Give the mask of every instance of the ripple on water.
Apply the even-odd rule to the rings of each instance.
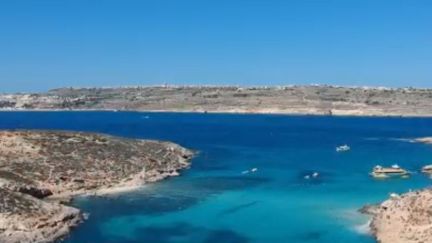
[[[138,191],[115,196],[99,197],[89,199],[83,198],[78,200],[73,204],[87,212],[91,212],[91,217],[103,218],[133,215],[159,215],[167,213],[185,210],[205,200],[210,196],[232,190],[242,190],[258,186],[269,181],[267,178],[246,176],[236,176],[232,177],[226,176],[221,176],[217,177],[203,177],[193,178],[179,183],[175,181],[153,185]],[[109,208],[109,213],[105,210]]]
[[[220,212],[220,215],[226,215],[235,213],[244,209],[252,207],[259,203],[259,201],[253,201],[251,202],[250,202],[234,206]]]
[[[112,243],[123,242],[138,242],[161,243],[197,242],[206,243],[248,243],[249,241],[247,237],[232,230],[223,228],[213,229],[200,226],[196,226],[186,222],[176,222],[176,223],[157,225],[153,225],[136,228],[133,234],[133,239],[119,238],[112,238]]]
[[[217,230],[211,231],[208,235],[208,236],[203,243],[248,243],[249,239],[246,237],[235,232],[231,230],[223,229],[219,230]]]
[[[177,194],[173,195],[167,194],[148,194],[132,193],[129,195],[125,195],[114,198],[107,197],[99,198],[93,198],[84,201],[78,200],[74,205],[82,209],[86,212],[91,212],[90,218],[96,217],[99,219],[113,218],[119,216],[138,215],[136,214],[147,215],[158,215],[166,213],[184,210],[197,204],[200,198],[184,195]]]
[[[317,231],[308,231],[310,232],[305,232],[297,235],[293,241],[294,242],[319,242],[323,235],[323,232]]]
[[[264,177],[246,176],[217,176],[215,177],[202,177],[194,179],[194,184],[199,188],[203,189],[208,190],[214,193],[230,190],[240,190],[255,187],[270,181],[269,179]]]

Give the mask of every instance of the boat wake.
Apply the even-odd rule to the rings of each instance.
[[[403,138],[390,138],[387,140],[401,142],[414,143],[416,142],[415,139]]]
[[[416,143],[416,140],[412,138],[388,138],[370,137],[366,137],[368,138],[364,138],[364,140],[369,141],[386,141],[384,140],[398,142],[412,143]]]

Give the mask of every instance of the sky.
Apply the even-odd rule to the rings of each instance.
[[[232,85],[249,86],[303,84],[328,84],[353,86],[432,87],[432,1],[428,0],[139,0],[26,0],[0,0],[0,92],[41,91],[65,86],[71,87],[178,84],[183,85]]]

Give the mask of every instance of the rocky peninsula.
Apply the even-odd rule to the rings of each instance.
[[[61,88],[39,93],[0,94],[0,110],[103,110],[148,111],[197,112],[252,113],[277,114],[347,115],[370,116],[432,116],[432,90],[415,88],[382,88],[360,87],[345,87],[322,85],[298,86],[255,87],[215,86],[166,86],[141,87],[97,88]]]
[[[146,183],[157,181],[169,176],[176,176],[180,170],[188,167],[193,152],[173,143],[147,140],[128,139],[92,133],[53,131],[0,131],[0,242],[53,242],[67,235],[70,229],[80,223],[84,218],[80,210],[68,206],[63,203],[71,196],[81,194],[98,194],[116,192],[141,186]]]
[[[370,224],[371,229],[378,242],[383,243],[424,243],[432,241],[432,189],[426,189],[419,191],[411,192],[401,195],[393,195],[391,198],[376,206],[365,207],[362,211],[372,215],[372,220]]]

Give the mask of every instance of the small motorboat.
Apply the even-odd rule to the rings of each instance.
[[[339,152],[345,152],[350,150],[351,148],[347,145],[344,145],[336,147],[336,151]]]
[[[311,174],[306,174],[304,177],[304,179],[308,180],[311,179],[317,179],[319,175],[319,174],[318,172],[314,172]]]
[[[249,170],[242,171],[241,174],[245,174],[254,173],[258,171],[258,168],[253,168]]]

